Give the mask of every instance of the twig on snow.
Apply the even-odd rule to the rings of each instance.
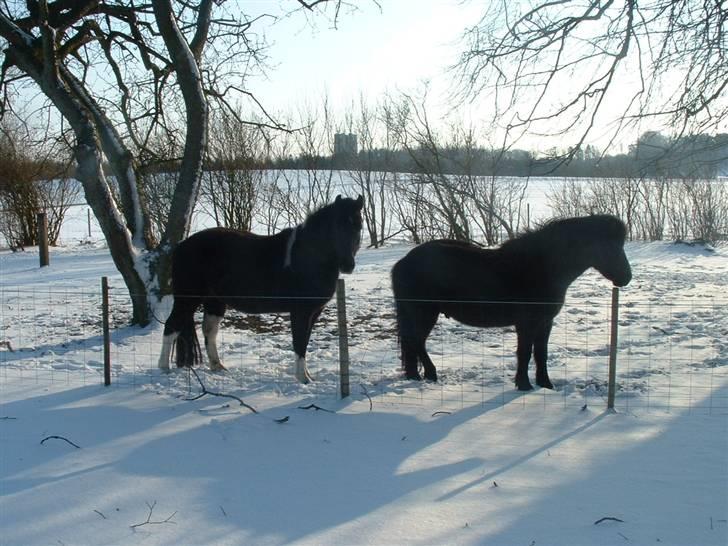
[[[315,409],[317,411],[321,411],[331,413],[335,413],[334,411],[320,407],[315,404],[312,403],[307,406],[299,406],[298,409],[305,410]]]
[[[0,420],[17,420],[17,418],[16,417],[8,416],[2,416],[1,418],[0,416]]]
[[[64,437],[55,435],[51,435],[41,440],[40,444],[43,445],[47,440],[54,439],[62,440],[66,442],[74,447],[78,449],[81,449],[81,447],[68,439]]]
[[[360,384],[361,390],[362,388],[363,393],[367,398],[369,400],[369,404],[370,406],[369,411],[373,411],[373,404],[372,399],[369,394],[367,389],[366,388],[363,384]]]
[[[603,517],[598,520],[594,522],[594,525],[597,525],[605,521],[610,521],[623,522],[625,521],[615,517],[611,517],[607,516],[609,517]]]
[[[432,418],[433,417],[440,415],[451,415],[451,412],[449,411],[439,410],[441,411],[436,411],[432,414]]]
[[[99,515],[104,519],[108,519],[101,511],[94,509],[93,512],[97,513]]]
[[[177,511],[173,513],[164,520],[157,520],[155,521],[151,519],[153,514],[154,509],[157,503],[155,500],[152,504],[146,503],[149,511],[146,521],[136,524],[129,526],[133,529],[146,525],[150,525],[173,524],[177,523],[171,520],[176,515]]]
[[[199,399],[207,395],[215,396],[233,399],[239,402],[241,406],[244,406],[252,412],[257,414],[258,412],[255,408],[251,406],[246,403],[240,398],[236,396],[224,393],[213,392],[208,390],[197,372],[194,368],[189,368],[194,375],[197,379],[202,389],[202,393],[197,396],[190,398],[184,400],[190,401],[194,401]]]

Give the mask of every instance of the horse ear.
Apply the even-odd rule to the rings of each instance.
[[[341,199],[341,195],[339,193],[335,199],[334,203],[338,204]]]
[[[356,204],[360,211],[363,208],[364,200],[363,196],[361,194],[357,197],[356,201]]]

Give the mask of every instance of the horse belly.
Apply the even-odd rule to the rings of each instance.
[[[328,302],[330,298],[319,298],[276,295],[273,291],[269,296],[241,296],[233,298],[229,298],[225,303],[230,307],[238,311],[255,314],[280,313],[288,313],[297,308],[305,307],[310,308],[322,307]]]
[[[504,327],[526,322],[550,320],[557,315],[560,309],[560,305],[552,304],[506,303],[457,303],[444,306],[440,311],[447,316],[469,326],[484,327]]]
[[[462,302],[464,303],[447,304],[442,307],[441,312],[447,316],[469,326],[484,327],[495,327],[508,326],[516,323],[516,314],[513,309],[509,309],[507,305],[499,305]]]

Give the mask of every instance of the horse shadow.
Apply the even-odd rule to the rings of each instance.
[[[22,442],[23,461],[9,460],[2,468],[3,493],[22,500],[22,494],[42,487],[49,504],[82,482],[87,492],[89,511],[127,515],[156,500],[159,514],[180,510],[173,525],[158,528],[170,542],[214,543],[235,538],[247,543],[308,541],[334,529],[351,542],[361,541],[350,524],[364,517],[389,521],[409,516],[401,511],[408,497],[417,503],[430,502],[437,511],[487,485],[569,440],[577,439],[594,426],[607,426],[606,413],[557,412],[554,418],[563,432],[546,442],[527,442],[503,456],[493,452],[477,456],[472,449],[458,455],[463,439],[457,434],[472,421],[497,423],[503,410],[524,424],[533,418],[533,412],[501,406],[502,393],[452,413],[436,415],[424,407],[392,411],[375,395],[370,412],[368,400],[350,398],[342,401],[318,398],[284,402],[254,414],[228,400],[211,397],[190,401],[131,390],[83,387],[2,404],[0,414],[19,418],[3,423],[5,437]],[[59,536],[73,536],[74,529],[86,524],[70,507],[54,507]],[[23,503],[5,503],[3,520],[24,519]],[[58,441],[39,446],[40,437],[54,434],[65,436],[82,447],[79,451]],[[336,413],[302,408],[312,403]],[[32,528],[19,538],[32,543]],[[533,395],[513,392],[514,401]],[[549,510],[546,499],[533,510]],[[483,428],[483,438],[472,441],[488,442],[488,430]],[[108,484],[103,478],[107,472],[114,479]],[[283,424],[273,420],[288,416]]]

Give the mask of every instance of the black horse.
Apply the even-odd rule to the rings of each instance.
[[[264,236],[222,228],[213,228],[196,233],[179,244],[173,252],[172,263],[173,308],[165,324],[163,346],[158,368],[168,370],[172,346],[175,342],[177,367],[191,366],[200,362],[201,353],[195,330],[193,315],[201,304],[204,311],[202,328],[210,366],[213,370],[224,369],[217,352],[216,339],[219,325],[228,307],[250,313],[290,313],[294,350],[296,355],[295,374],[299,382],[311,381],[305,362],[306,350],[314,323],[333,294],[340,272],[349,273],[353,271],[361,237],[363,197],[355,199],[337,197],[334,202],[311,214],[304,223],[271,236]]]
[[[547,346],[554,318],[560,312],[568,286],[587,269],[593,267],[617,286],[624,286],[631,281],[631,268],[623,249],[626,233],[625,224],[616,218],[607,214],[551,221],[538,230],[528,232],[503,244],[500,248],[489,250],[466,243],[449,240],[436,240],[419,245],[396,263],[392,270],[392,278],[403,367],[407,378],[419,380],[418,359],[423,365],[425,379],[437,381],[436,369],[425,348],[425,343],[440,313],[472,326],[493,327],[515,325],[518,339],[516,385],[520,391],[533,389],[528,377],[528,365],[533,350],[536,363],[536,382],[540,387],[553,388],[547,369]]]

